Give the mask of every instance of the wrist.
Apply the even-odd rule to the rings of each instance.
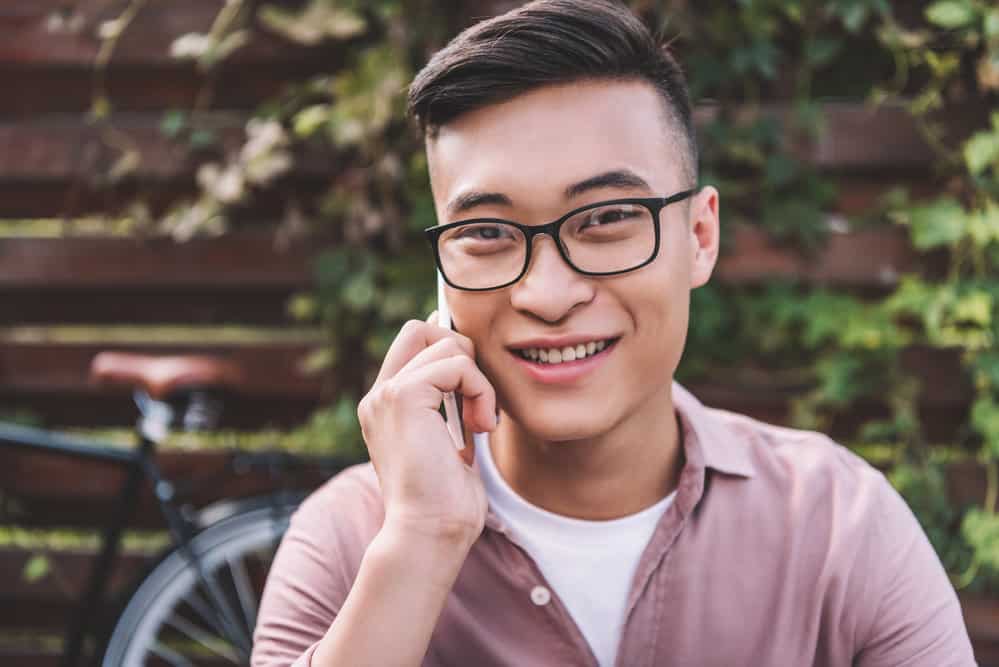
[[[472,537],[470,531],[452,526],[439,526],[420,521],[415,522],[402,519],[388,517],[369,548],[375,558],[384,564],[405,563],[405,571],[422,576],[428,576],[449,589],[477,536]]]
[[[484,520],[476,520],[470,517],[459,518],[451,517],[429,517],[391,508],[387,512],[381,531],[389,534],[395,539],[415,544],[428,549],[439,549],[451,551],[467,552],[482,533]]]

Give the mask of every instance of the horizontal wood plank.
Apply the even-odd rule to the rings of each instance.
[[[328,71],[332,59],[325,57],[312,61],[280,63],[231,64],[224,67],[223,75],[210,79],[193,64],[183,63],[143,66],[114,66],[105,75],[104,89],[114,114],[125,112],[150,112],[158,114],[167,109],[191,109],[196,107],[209,110],[239,110],[251,112],[267,99],[276,97],[286,90],[290,82],[301,81],[317,71]],[[0,63],[0,80],[19,94],[0,97],[0,115],[25,119],[53,113],[90,113],[95,95],[94,78],[90,70],[71,67],[19,67]],[[148,85],[151,80],[156,82],[155,86]]]
[[[119,466],[97,461],[81,460],[59,454],[14,448],[6,444],[0,452],[0,486],[6,498],[15,500],[17,511],[6,518],[17,525],[35,527],[76,527],[100,530],[118,506],[118,495],[125,480],[125,471]],[[183,498],[195,507],[204,507],[220,501],[265,495],[279,489],[308,491],[315,488],[348,463],[335,461],[312,465],[277,479],[268,470],[260,469],[236,472],[232,469],[229,453],[221,451],[168,451],[157,454],[157,461],[165,479],[175,483]],[[127,524],[130,529],[165,530],[166,526],[151,488],[147,485],[143,489]]]
[[[20,395],[64,392],[118,399],[129,394],[123,388],[94,386],[89,379],[89,371],[92,360],[100,351],[111,349],[162,355],[208,353],[229,359],[244,369],[246,381],[240,388],[240,393],[248,397],[272,398],[283,397],[310,399],[318,396],[323,387],[319,379],[300,370],[303,359],[314,349],[314,345],[289,343],[196,345],[192,343],[162,345],[134,343],[111,344],[89,343],[34,343],[6,342],[0,348],[0,395],[15,398]]]
[[[127,323],[145,325],[184,323],[188,325],[206,326],[236,323],[243,325],[277,325],[289,323],[288,301],[299,289],[279,286],[258,285],[252,291],[235,288],[215,288],[210,286],[129,288],[127,284],[122,287],[100,287],[87,289],[53,288],[43,285],[36,288],[0,289],[0,326],[18,325]]]
[[[144,194],[165,197],[172,188],[176,197],[193,191],[196,166],[217,153],[236,150],[242,141],[246,115],[210,111],[199,116],[198,124],[219,136],[218,148],[206,153],[191,153],[185,145],[174,141],[160,131],[160,118],[157,114],[121,113],[113,116],[109,125],[91,124],[72,114],[45,115],[28,121],[0,122],[0,216],[41,217],[55,215],[78,215],[91,210],[108,210],[109,204],[118,207],[129,201],[127,189],[155,183],[157,191]],[[905,110],[894,106],[871,110],[860,105],[843,103],[826,106],[828,129],[817,142],[794,145],[799,157],[823,169],[842,172],[855,171],[878,173],[881,180],[894,171],[923,178],[932,173],[934,158]],[[328,151],[311,146],[298,159],[295,172],[286,178],[306,184],[326,182],[340,171],[343,161]],[[128,176],[113,186],[96,177],[107,173],[127,148],[138,156],[138,163]],[[696,114],[702,126],[717,111],[706,107]],[[777,107],[760,112],[780,118],[787,114]],[[975,126],[962,123],[965,131]]]
[[[316,248],[302,245],[281,249],[276,247],[273,234],[238,234],[212,239],[198,239],[182,244],[169,239],[87,238],[0,238],[0,290],[79,290],[111,288],[133,290],[192,289],[255,291],[259,289],[303,289],[310,285],[311,260]]]
[[[907,230],[899,227],[882,227],[857,230],[847,233],[831,233],[825,246],[814,256],[808,256],[774,242],[763,229],[746,226],[734,226],[721,231],[732,245],[732,252],[723,253],[719,259],[714,277],[724,283],[739,284],[783,279],[818,285],[863,286],[894,286],[903,274],[913,271],[917,266],[917,254],[909,242]]]

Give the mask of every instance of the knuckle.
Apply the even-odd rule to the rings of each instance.
[[[379,390],[379,401],[390,404],[398,402],[402,398],[403,388],[399,382],[393,379],[390,379],[383,383]]]
[[[356,413],[359,422],[362,426],[367,423],[370,417],[371,409],[370,404],[372,392],[368,392],[358,403]]]
[[[438,343],[444,352],[448,353],[449,356],[454,356],[463,355],[465,351],[464,350],[458,341],[453,338],[450,337],[443,339]]]
[[[414,319],[410,319],[404,323],[400,330],[400,335],[404,335],[409,336],[413,335],[421,329],[425,324],[424,322]]]
[[[471,338],[460,333],[456,333],[456,336],[469,352],[474,356],[475,349],[475,345]]]
[[[460,369],[463,373],[472,373],[474,374],[480,372],[478,368],[471,357],[463,355],[457,358]]]

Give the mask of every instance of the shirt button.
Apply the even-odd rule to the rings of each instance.
[[[551,597],[550,591],[545,586],[534,586],[530,593],[532,602],[538,606],[544,606],[550,601]]]

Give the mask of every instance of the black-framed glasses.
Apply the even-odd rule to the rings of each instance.
[[[538,234],[546,234],[554,240],[561,256],[576,271],[587,276],[606,276],[630,272],[651,263],[657,256],[660,246],[659,214],[664,207],[692,196],[697,190],[689,189],[667,197],[647,198],[625,198],[599,202],[575,209],[555,221],[540,225],[528,225],[497,218],[470,219],[427,228],[425,233],[433,249],[437,266],[447,284],[459,290],[483,291],[503,288],[517,282],[527,270],[532,253],[532,241]]]

